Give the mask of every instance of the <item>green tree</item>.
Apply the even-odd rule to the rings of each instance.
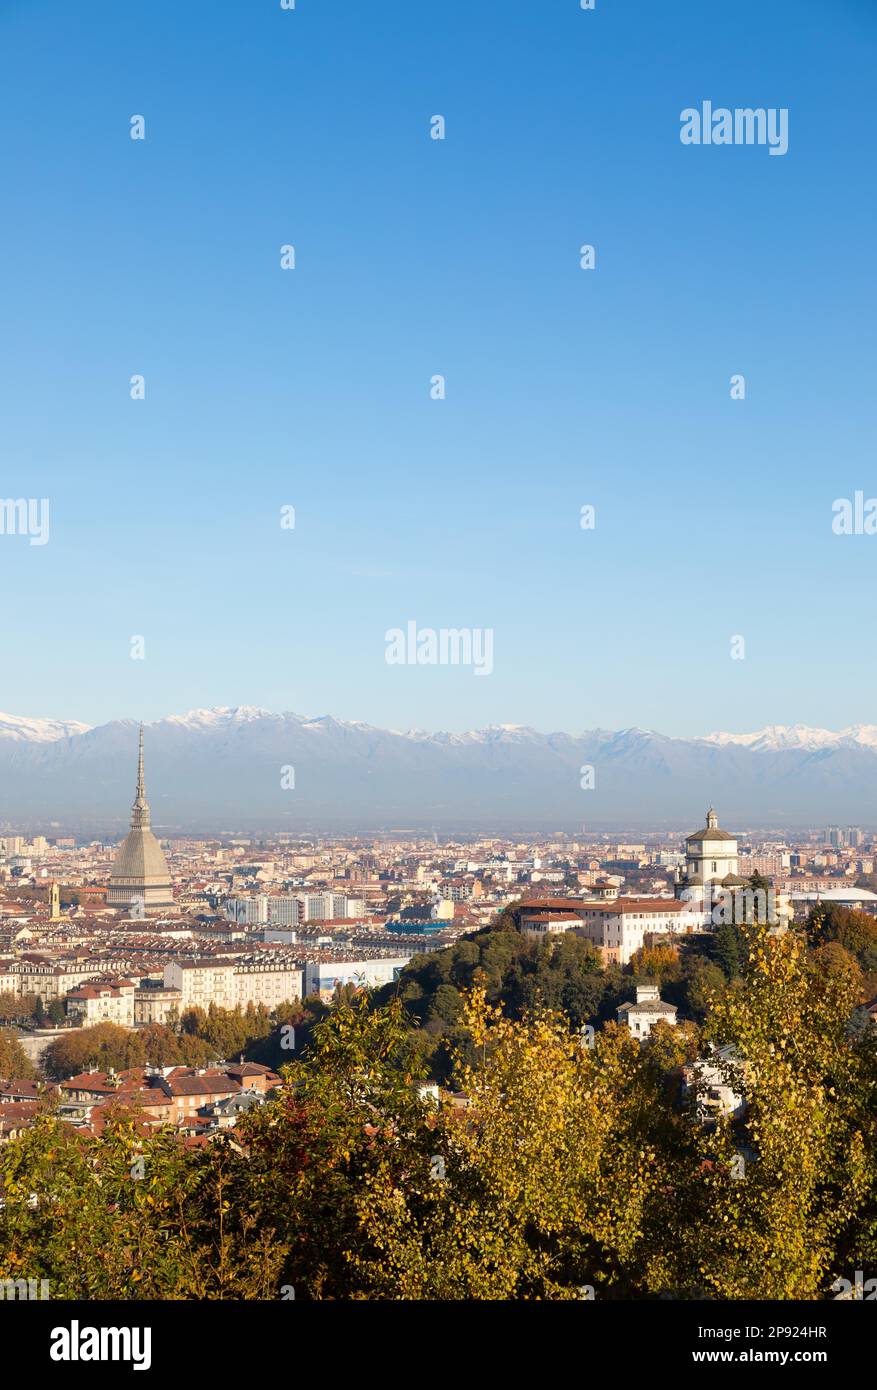
[[[863,971],[870,973],[877,971],[877,921],[866,913],[844,907],[835,903],[823,904],[819,903],[810,912],[806,926],[807,934],[812,943],[817,946],[836,941],[856,958]]]
[[[0,1278],[48,1278],[55,1299],[276,1298],[283,1252],[267,1231],[256,1231],[231,1212],[229,1197],[243,1160],[224,1139],[217,1140],[206,1154],[183,1149],[170,1127],[149,1133],[133,1114],[118,1107],[99,1139],[85,1140],[47,1111],[17,1141],[0,1146],[0,1181],[5,1198],[0,1210]]]
[[[733,922],[723,921],[715,929],[712,939],[712,956],[715,962],[721,969],[728,980],[738,978],[746,959],[747,948],[741,927]]]

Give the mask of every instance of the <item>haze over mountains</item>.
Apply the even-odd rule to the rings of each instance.
[[[236,706],[171,716],[146,726],[146,781],[155,827],[163,831],[421,829],[450,834],[457,830],[696,826],[712,801],[729,827],[877,822],[877,726],[863,725],[836,732],[800,726],[772,726],[751,734],[716,733],[702,738],[673,738],[639,728],[544,734],[525,726],[503,725],[460,734],[389,731],[358,723]],[[118,834],[127,823],[136,774],[137,723],[125,720],[97,726],[0,714],[0,820],[14,828]],[[581,789],[581,768],[594,767],[594,790]],[[287,768],[294,768],[294,790],[281,785],[291,780]]]

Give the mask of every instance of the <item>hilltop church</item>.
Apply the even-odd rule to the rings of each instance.
[[[713,908],[727,898],[727,891],[748,886],[748,881],[737,874],[738,854],[736,837],[720,828],[715,810],[711,806],[707,814],[705,827],[686,838],[686,857],[684,866],[677,870],[674,892],[677,899],[682,899],[700,908],[704,925],[711,923]]]

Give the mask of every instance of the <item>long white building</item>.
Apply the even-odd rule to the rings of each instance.
[[[613,900],[599,901],[580,901],[573,899],[543,899],[523,903],[520,921],[522,933],[531,939],[544,940],[565,931],[572,931],[590,941],[599,951],[605,964],[627,964],[636,951],[642,948],[648,936],[678,936],[699,929],[702,924],[702,914],[697,906],[676,899],[619,897]]]
[[[279,1004],[301,998],[303,991],[303,971],[287,960],[230,960],[226,958],[198,958],[193,960],[173,961],[164,968],[164,986],[180,991],[180,1011],[195,1008],[208,1009],[211,1003],[226,1009],[245,1008],[251,1003],[272,1008]]]
[[[305,922],[325,920],[355,919],[365,915],[365,905],[363,899],[327,892],[318,894],[270,895],[262,894],[249,897],[232,897],[225,901],[224,908],[227,919],[241,925],[273,925],[294,927]]]

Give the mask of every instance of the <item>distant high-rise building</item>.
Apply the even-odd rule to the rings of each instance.
[[[132,809],[131,830],[118,850],[109,881],[107,900],[109,906],[127,909],[135,915],[153,909],[166,909],[174,905],[170,878],[164,853],[150,827],[150,808],[145,796],[144,771],[143,730],[141,725],[139,743],[138,771],[136,794]]]

